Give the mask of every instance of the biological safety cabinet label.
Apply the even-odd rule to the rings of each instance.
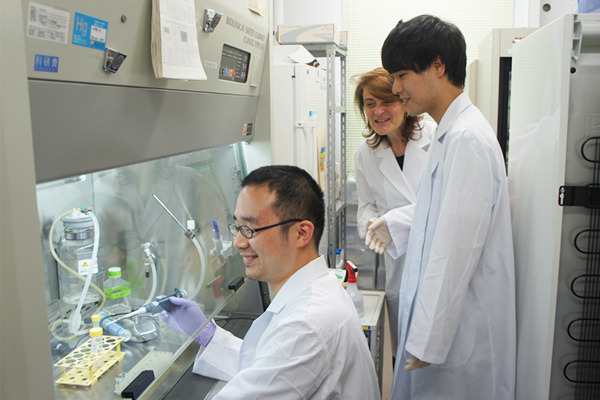
[[[104,51],[106,48],[106,43],[108,23],[109,22],[101,20],[82,14],[76,12],[74,17],[72,43],[76,45],[87,47]]]
[[[59,58],[57,57],[45,55],[36,54],[34,61],[34,71],[49,72],[56,73],[58,72]]]
[[[68,29],[70,16],[69,12],[61,10],[48,6],[32,2],[30,2],[27,17],[27,36],[30,38],[48,41],[56,43],[67,44],[68,40]]]

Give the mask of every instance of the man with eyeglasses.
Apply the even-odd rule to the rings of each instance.
[[[381,399],[374,367],[357,313],[350,298],[334,276],[329,274],[324,257],[318,255],[318,246],[324,229],[325,209],[322,190],[306,171],[292,166],[267,166],[255,170],[243,180],[234,215],[235,223],[228,226],[234,237],[234,245],[241,253],[248,278],[266,282],[275,297],[265,312],[255,320],[243,341],[210,322],[195,340],[203,346],[196,357],[193,372],[228,382],[214,399],[366,399]],[[172,328],[181,333],[193,334],[206,319],[198,305],[193,301],[171,297],[172,303],[180,305],[162,316]]]

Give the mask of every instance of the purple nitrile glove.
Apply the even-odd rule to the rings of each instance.
[[[160,313],[162,320],[175,331],[181,334],[191,335],[206,321],[206,317],[197,303],[193,301],[183,298],[179,298],[174,296],[169,298],[172,303],[178,306],[174,308],[169,312],[164,311]],[[214,334],[216,326],[212,320],[201,332],[194,340],[202,346],[207,346]],[[164,298],[164,296],[158,296],[157,299]]]

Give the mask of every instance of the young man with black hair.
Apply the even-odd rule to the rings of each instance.
[[[429,114],[438,125],[431,147],[429,162],[420,187],[409,238],[400,291],[399,320],[399,336],[392,399],[437,399],[484,400],[515,399],[516,340],[515,281],[512,235],[505,164],[499,144],[489,124],[463,91],[466,73],[466,45],[463,35],[456,26],[429,15],[422,15],[405,22],[401,21],[389,34],[382,48],[382,64],[394,78],[393,90],[403,101],[410,115]]]

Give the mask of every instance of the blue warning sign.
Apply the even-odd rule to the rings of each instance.
[[[101,20],[82,14],[76,12],[74,20],[72,43],[76,45],[92,48],[104,51],[106,49],[106,45],[108,22]]]
[[[34,61],[34,70],[37,71],[57,73],[58,72],[59,58],[54,56],[42,55],[36,54]]]

